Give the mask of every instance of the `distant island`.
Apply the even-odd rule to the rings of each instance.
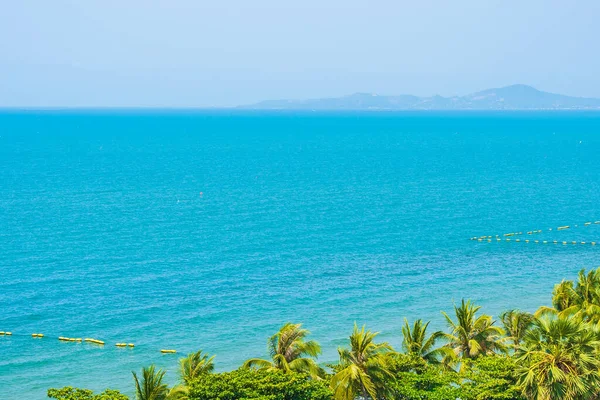
[[[500,88],[488,89],[464,96],[444,97],[440,96],[422,97],[411,95],[401,95],[393,96],[362,93],[357,93],[343,97],[300,100],[269,100],[250,105],[239,106],[238,108],[247,109],[292,110],[452,110],[600,110],[600,98],[588,98],[574,97],[541,91],[527,85],[518,84]]]

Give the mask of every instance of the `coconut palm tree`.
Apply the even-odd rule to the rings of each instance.
[[[132,372],[134,379],[136,395],[136,400],[173,400],[184,398],[185,392],[180,385],[171,389],[163,382],[165,371],[161,369],[156,370],[154,365],[142,369],[142,375],[140,380],[136,373]]]
[[[600,321],[600,267],[599,269],[589,271],[586,275],[584,268],[579,272],[577,283],[574,289],[574,297],[573,302],[578,314],[578,317],[584,321],[596,322]]]
[[[321,353],[320,345],[315,341],[305,341],[305,338],[311,333],[307,330],[302,328],[302,324],[298,324],[286,323],[278,332],[269,338],[267,345],[271,360],[255,358],[247,360],[243,366],[247,368],[268,369],[272,369],[305,373],[317,378],[323,374],[322,370],[316,363],[314,359]]]
[[[446,348],[436,348],[435,346],[438,341],[444,337],[444,333],[440,331],[436,331],[427,337],[427,328],[430,322],[425,323],[420,319],[415,320],[412,329],[406,317],[402,328],[403,338],[402,346],[405,354],[415,358],[421,359],[432,364],[439,364],[441,359],[446,355]]]
[[[512,346],[515,350],[521,343],[523,338],[527,331],[532,325],[535,317],[530,313],[514,309],[505,312],[500,315],[500,319],[502,323],[508,339],[512,342]]]
[[[492,354],[496,352],[506,352],[506,347],[502,342],[502,336],[504,332],[500,327],[494,325],[495,322],[490,315],[476,315],[481,307],[463,299],[460,306],[454,306],[456,321],[455,323],[447,313],[442,312],[449,326],[451,332],[443,335],[448,342],[446,346],[453,349],[455,359],[447,359],[443,361],[446,363],[452,363],[456,361],[475,358],[481,355]],[[466,364],[463,362],[460,369],[465,368]]]
[[[213,362],[214,356],[210,357],[206,354],[203,354],[202,349],[194,353],[190,353],[187,357],[180,359],[179,372],[181,382],[187,385],[200,375],[212,372],[214,370],[214,366]]]
[[[536,312],[536,316],[540,316],[547,313],[555,314],[559,313],[563,316],[571,315],[583,321],[600,322],[600,268],[586,273],[584,269],[579,271],[576,285],[573,281],[565,280],[555,286],[552,299],[553,307],[542,307]]]
[[[353,332],[350,337],[350,349],[342,348],[338,349],[340,361],[335,374],[331,380],[331,387],[334,393],[335,400],[353,400],[359,395],[364,399],[378,399],[385,395],[387,390],[386,380],[393,379],[393,375],[388,371],[388,356],[393,353],[393,349],[386,343],[375,343],[376,333],[366,330],[364,324],[360,330],[355,323]]]
[[[534,321],[533,326],[523,337],[524,347],[518,351],[519,361],[524,366],[518,371],[519,377],[518,384],[527,398],[533,400],[547,400],[556,399],[571,400],[593,398],[599,394],[600,374],[600,358],[598,358],[598,351],[600,344],[598,331],[589,324],[571,316],[552,314],[545,314]]]
[[[552,302],[554,307],[557,311],[563,311],[569,308],[575,304],[577,295],[576,295],[573,282],[568,280],[562,280],[559,284],[555,285],[553,292]]]

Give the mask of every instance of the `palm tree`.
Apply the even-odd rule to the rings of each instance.
[[[374,333],[365,329],[364,324],[360,330],[355,323],[353,332],[350,337],[350,349],[342,348],[338,349],[341,364],[336,368],[337,372],[331,379],[331,387],[334,393],[335,400],[353,400],[358,394],[364,399],[377,399],[386,393],[388,386],[384,384],[387,379],[393,379],[393,375],[388,371],[388,356],[393,353],[393,349],[386,343],[375,343],[374,340],[378,333]]]
[[[305,338],[311,333],[307,330],[302,328],[302,324],[298,324],[286,323],[278,332],[269,338],[267,345],[271,360],[255,358],[247,360],[243,366],[247,368],[270,369],[282,370],[286,372],[295,372],[306,373],[317,379],[324,372],[316,363],[314,359],[321,353],[320,345],[315,341],[305,341]]]
[[[404,320],[404,326],[402,327],[403,339],[402,346],[405,353],[412,357],[421,359],[432,364],[439,364],[441,359],[446,353],[444,348],[435,348],[435,343],[445,336],[442,331],[433,332],[428,338],[426,333],[429,322],[423,323],[421,319],[417,319],[411,327],[406,317]]]
[[[182,392],[181,387],[177,386],[172,389],[169,389],[168,385],[162,382],[166,371],[161,369],[156,370],[154,365],[142,369],[142,376],[140,380],[134,371],[132,372],[134,379],[136,390],[136,400],[169,400],[180,399],[183,393]]]
[[[214,356],[210,357],[206,354],[202,354],[202,349],[194,353],[190,353],[187,357],[180,359],[179,373],[181,381],[186,385],[202,374],[210,373],[214,370],[214,366],[213,362]]]
[[[536,313],[537,317],[547,313],[555,314],[559,313],[563,316],[573,315],[575,318],[596,323],[600,321],[600,268],[590,271],[586,274],[584,269],[579,271],[576,285],[573,281],[565,280],[555,286],[552,299],[553,307],[541,307]]]
[[[565,310],[575,305],[577,296],[575,291],[573,281],[563,280],[562,282],[554,286],[552,301],[554,309],[560,312]]]
[[[455,359],[447,359],[443,361],[446,363],[452,363],[457,360],[473,359],[481,355],[492,354],[496,352],[506,352],[506,347],[502,342],[501,336],[505,332],[499,327],[494,325],[495,322],[490,315],[476,315],[481,307],[463,299],[460,306],[454,306],[455,314],[457,321],[455,322],[444,312],[442,312],[452,332],[443,335],[448,342],[446,346],[453,349]],[[466,367],[466,363],[461,363],[461,369]]]
[[[524,395],[530,400],[545,400],[558,399],[571,400],[587,398],[592,398],[598,394],[598,384],[600,384],[600,360],[597,355],[600,344],[598,332],[594,327],[574,317],[554,314],[546,314],[534,321],[532,329],[527,332],[523,338],[524,348],[519,351],[519,360],[524,366],[518,371],[519,377],[518,383]]]
[[[512,342],[512,347],[516,349],[520,346],[523,338],[527,331],[531,326],[535,318],[531,313],[525,312],[514,309],[505,312],[500,315],[500,319],[507,335],[507,339]]]

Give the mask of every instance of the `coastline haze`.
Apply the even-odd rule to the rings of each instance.
[[[386,96],[375,94],[359,93],[338,98],[313,99],[296,101],[292,100],[269,100],[250,105],[237,107],[242,109],[299,110],[386,110],[392,111],[397,110],[600,110],[600,99],[573,97],[540,91],[530,86],[520,84],[494,89],[489,89],[463,96],[458,96],[446,98],[441,96],[427,97],[420,97],[412,95]]]
[[[63,0],[50,3],[28,1],[7,3],[3,8],[0,48],[0,107],[205,107],[250,104],[268,99],[337,97],[356,92],[391,94],[410,93],[420,96],[460,96],[488,87],[500,87],[522,82],[546,91],[581,97],[600,97],[599,57],[594,50],[600,27],[595,22],[600,15],[600,4],[591,0],[570,4],[558,1],[441,3],[437,2],[327,2],[307,1],[298,6],[263,0],[246,4],[241,2],[198,2],[187,0],[175,2],[80,2]]]

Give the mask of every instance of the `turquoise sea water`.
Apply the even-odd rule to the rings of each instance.
[[[0,331],[13,331],[13,337],[0,336],[0,394],[7,399],[44,399],[47,388],[69,385],[99,389],[110,387],[132,393],[131,371],[153,363],[168,369],[169,382],[174,382],[178,356],[199,349],[214,353],[218,370],[234,369],[249,357],[266,356],[266,338],[286,321],[303,322],[323,347],[322,362],[334,361],[355,321],[381,332],[381,338],[399,346],[403,317],[432,319],[435,327],[444,327],[440,313],[464,297],[473,299],[494,315],[512,306],[531,310],[548,301],[553,284],[583,268],[600,266],[600,246],[473,242],[469,237],[579,224],[579,228],[541,233],[536,240],[600,241],[600,225],[581,226],[600,219],[600,113],[353,113],[349,114],[107,111],[37,111],[0,113]],[[98,338],[107,341],[105,347],[59,342],[57,336]],[[135,342],[135,349],[115,349],[115,342]],[[161,348],[178,349],[178,355],[160,355]],[[43,332],[48,338],[31,339],[33,332]]]

